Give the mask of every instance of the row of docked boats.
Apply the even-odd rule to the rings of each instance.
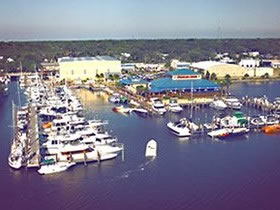
[[[13,132],[13,136],[11,144],[11,148],[10,153],[8,157],[8,163],[11,168],[15,169],[19,169],[25,164],[28,157],[27,156],[26,150],[27,138],[27,130],[28,112],[28,108],[26,107],[22,107],[21,109],[17,108],[13,103],[12,111],[13,109],[13,128],[15,132]]]
[[[38,77],[33,86],[27,87],[24,92],[28,100],[29,107],[34,107],[37,111],[37,116],[39,116],[39,128],[41,159],[40,168],[37,173],[44,174],[50,174],[66,170],[76,164],[101,161],[116,158],[123,150],[123,144],[119,143],[117,138],[108,133],[105,129],[105,125],[109,123],[106,121],[94,119],[95,120],[88,120],[82,115],[83,108],[79,100],[70,89],[65,86],[51,88],[51,85],[44,84]],[[10,161],[24,159],[26,155],[22,152],[14,152],[13,145],[11,148],[11,154],[9,157],[9,164],[10,166],[17,169],[21,167],[19,163],[17,167],[13,167],[16,164],[10,164]],[[18,138],[14,138],[13,143],[17,145],[19,144]],[[17,148],[21,148],[25,145],[17,146]],[[27,124],[29,120],[25,119],[25,123]],[[17,127],[21,124],[17,121]]]
[[[151,98],[151,102],[153,111],[155,111],[157,114],[162,115],[166,113],[168,111],[174,113],[179,113],[183,111],[183,109],[178,103],[177,99],[175,98],[170,98],[169,101],[167,108],[165,106],[163,102],[158,98]]]

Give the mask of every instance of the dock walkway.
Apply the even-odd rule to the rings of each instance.
[[[29,107],[29,114],[28,128],[27,149],[26,153],[27,157],[27,163],[26,163],[28,168],[35,167],[39,167],[40,163],[40,148],[38,130],[38,120],[36,112],[34,107]]]

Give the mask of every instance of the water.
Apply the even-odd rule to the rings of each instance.
[[[11,83],[10,88],[11,94],[0,101],[1,130],[0,151],[0,181],[1,209],[208,209],[270,209],[279,209],[280,178],[280,135],[268,136],[261,133],[252,133],[247,137],[240,137],[231,142],[214,141],[205,136],[189,139],[179,139],[171,134],[166,127],[166,123],[170,120],[176,120],[183,116],[189,116],[189,109],[179,116],[172,114],[162,117],[141,117],[137,115],[131,115],[127,116],[112,112],[113,105],[108,103],[107,96],[101,93],[91,93],[87,91],[78,91],[78,95],[82,98],[86,108],[85,115],[91,119],[97,116],[102,119],[109,120],[108,130],[118,137],[119,141],[125,144],[125,159],[123,163],[120,157],[114,160],[103,162],[99,164],[78,165],[65,172],[48,176],[41,176],[34,170],[23,170],[16,171],[9,168],[7,161],[9,151],[11,134],[11,101],[18,103],[16,91],[16,83]],[[231,91],[236,95],[242,96],[245,94],[255,96],[261,96],[265,94],[271,98],[279,95],[280,82],[259,84],[236,84],[231,87]],[[145,159],[144,154],[146,142],[152,138],[158,140],[158,157],[154,160]],[[205,118],[209,121],[215,113],[209,109],[196,110],[194,114],[196,121],[204,122]],[[248,113],[247,109],[242,110]]]

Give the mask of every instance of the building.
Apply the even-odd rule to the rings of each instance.
[[[123,63],[125,64],[121,64],[121,70],[125,72],[132,72],[136,70],[136,64],[134,63]]]
[[[66,57],[60,58],[58,59],[59,67],[60,79],[72,80],[76,80],[95,79],[97,75],[104,75],[105,79],[109,77],[109,75],[117,74],[121,74],[121,62],[118,60],[112,57],[108,56],[98,56],[94,57]]]
[[[188,62],[184,62],[174,59],[171,61],[171,67],[174,69],[186,69],[190,67],[190,63]]]
[[[133,93],[137,93],[137,91],[138,87],[147,88],[149,82],[140,78],[136,77],[130,77],[128,78],[127,78],[120,80],[121,84],[128,90]]]
[[[154,80],[150,83],[149,88],[150,93],[162,93],[175,92],[188,93],[192,92],[197,93],[203,93],[216,92],[220,90],[220,87],[216,84],[210,81],[202,79],[201,80],[202,76],[201,74],[188,69],[179,69],[177,70],[168,72],[167,76],[166,77]]]
[[[40,65],[40,70],[44,76],[55,76],[59,74],[59,64],[56,62],[42,62]]]
[[[239,66],[246,68],[255,68],[260,67],[261,61],[258,59],[243,59],[239,62]]]
[[[207,71],[210,75],[215,74],[217,78],[223,78],[227,75],[228,75],[233,78],[242,78],[247,73],[247,69],[235,64],[229,64],[220,62],[212,61],[200,61],[202,62],[193,63],[191,66],[191,68],[196,70],[199,71],[205,75],[207,74]]]

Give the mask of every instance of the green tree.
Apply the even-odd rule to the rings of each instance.
[[[119,80],[120,78],[121,77],[117,74],[115,74],[113,75],[114,79],[115,80]]]
[[[208,70],[205,75],[205,79],[209,80],[210,78],[210,74]]]
[[[249,74],[246,73],[243,77],[243,79],[248,79],[249,78]]]
[[[212,73],[210,77],[210,80],[214,80],[212,81],[217,80],[217,75],[214,73]]]
[[[228,92],[230,84],[231,84],[231,76],[228,74],[226,74],[224,79],[224,83],[227,89],[227,93]]]

